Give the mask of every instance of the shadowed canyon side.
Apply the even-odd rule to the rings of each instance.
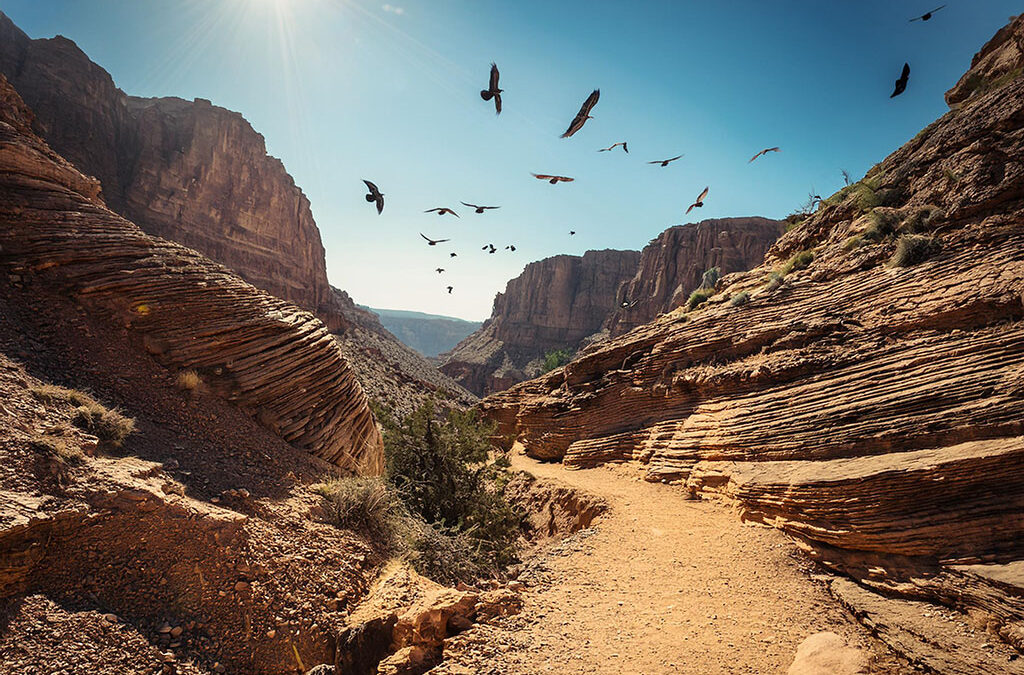
[[[382,470],[382,441],[367,400],[328,329],[315,316],[244,282],[227,269],[178,244],[146,235],[131,223],[107,210],[99,197],[100,187],[49,149],[29,128],[29,113],[5,79],[0,83],[5,103],[0,141],[0,207],[2,262],[13,280],[28,293],[66,295],[144,339],[145,347],[157,361],[172,369],[194,369],[213,391],[247,411],[284,440],[350,472],[376,474]]]
[[[681,306],[699,285],[706,270],[716,267],[724,274],[747,270],[759,264],[767,251],[784,230],[784,223],[761,217],[707,219],[698,223],[671,227],[664,231],[642,250],[636,275],[620,289],[616,304],[605,325],[613,337],[652,320],[660,314]]]
[[[948,99],[955,107],[854,183],[823,202],[815,213],[778,239],[759,268],[725,277],[712,297],[689,312],[680,309],[589,350],[563,368],[485,399],[480,406],[531,455],[577,467],[624,460],[643,463],[650,479],[682,483],[695,493],[716,489],[739,501],[745,518],[772,524],[796,536],[815,560],[885,594],[939,602],[976,616],[1018,649],[1024,648],[1024,436],[1024,51],[1024,17],[1018,17],[986,46]],[[836,580],[832,589],[899,651],[914,652],[922,664],[932,663],[928,644],[866,604],[865,595]],[[985,655],[953,653],[940,672],[1010,672],[1016,665],[964,664]]]
[[[480,329],[459,343],[451,352],[441,355],[441,371],[478,395],[499,391],[540,373],[545,354],[554,350],[575,350],[581,341],[599,330],[614,305],[619,285],[634,275],[639,256],[637,251],[602,250],[588,251],[582,256],[560,255],[528,264],[521,275],[509,281],[504,292],[496,295],[491,316]]]
[[[181,243],[228,267],[251,284],[315,313],[337,337],[344,353],[368,396],[401,411],[433,394],[466,406],[475,398],[389,334],[374,315],[356,306],[347,293],[329,285],[320,233],[312,216],[309,201],[278,159],[267,155],[263,137],[240,115],[201,99],[191,102],[176,98],[147,99],[129,96],[116,87],[110,75],[67,38],[31,39],[0,12],[0,69],[35,114],[34,130],[54,149],[83,173],[99,179],[105,204],[146,232]]]

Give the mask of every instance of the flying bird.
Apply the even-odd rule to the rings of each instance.
[[[496,114],[500,114],[502,109],[501,94],[504,91],[498,87],[499,81],[499,71],[495,63],[491,63],[489,84],[487,90],[482,90],[480,94],[483,100],[488,101],[494,99]]]
[[[569,235],[572,236],[576,234],[576,231],[569,231]]]
[[[565,133],[561,134],[561,138],[571,137],[583,127],[587,119],[593,118],[589,113],[597,103],[600,95],[600,89],[595,89],[581,106],[580,110],[569,126]]]
[[[570,182],[574,181],[574,178],[561,176],[540,174],[533,173],[532,175],[536,178],[542,180],[546,180],[553,185],[557,184],[559,182]]]
[[[945,3],[944,5],[929,11],[917,17],[913,18],[908,21],[912,22],[918,20],[927,21],[931,19],[933,14],[946,7]]]
[[[451,258],[457,257],[457,253],[453,252],[452,252],[449,254]]]
[[[515,245],[509,245],[504,248],[507,250],[511,250],[509,251],[514,252],[516,249]]]
[[[767,148],[759,152],[752,157],[748,162],[749,164],[761,156],[766,154],[770,152],[781,152],[780,148],[776,146],[776,147]]]
[[[659,164],[663,167],[667,167],[669,163],[677,160],[684,156],[683,154],[674,157],[669,159],[661,160],[657,160],[648,162],[648,164]]]
[[[895,87],[893,92],[890,97],[890,99],[904,92],[906,88],[908,81],[910,70],[909,64],[905,63],[902,70],[900,78],[895,81]]]
[[[628,149],[627,142],[618,142],[606,148],[599,149],[598,152],[602,152],[614,150],[617,147],[621,146],[628,155]]]
[[[471,204],[464,202],[459,202],[464,205],[475,210],[475,213],[480,214],[484,213],[485,210],[494,209],[500,208],[500,206],[483,206]]]
[[[436,270],[435,271],[440,274],[441,273],[442,273],[446,270],[443,268],[436,268]]]
[[[437,245],[439,243],[450,241],[450,239],[433,240],[421,233],[420,233],[423,238],[428,242],[428,245],[433,246]]]
[[[384,205],[384,196],[375,184],[365,179],[363,181],[366,185],[369,191],[369,193],[365,195],[366,202],[375,202],[378,214],[381,215]]]
[[[448,294],[451,294],[453,289],[453,286],[446,286]]]
[[[458,214],[451,209],[446,207],[436,207],[431,209],[424,211],[424,213],[428,213],[435,212],[442,216],[446,214],[450,214],[456,217],[459,217]]]
[[[488,252],[492,254],[495,253],[497,249],[495,248],[493,244],[485,244],[482,248],[481,250],[488,250]]]
[[[707,195],[710,188],[705,187],[693,204],[689,206],[686,212],[687,214],[694,208],[699,208],[703,206],[703,202]]]

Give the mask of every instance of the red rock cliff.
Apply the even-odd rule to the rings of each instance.
[[[761,263],[765,253],[784,230],[784,223],[760,217],[709,219],[698,223],[672,227],[663,232],[642,250],[638,270],[632,280],[621,288],[617,302],[605,325],[613,337],[621,334],[683,304],[691,292],[699,286],[704,272],[717,266],[723,274],[746,270]],[[622,307],[624,301],[631,306]]]
[[[794,535],[816,560],[884,593],[939,602],[983,617],[990,630],[1024,649],[1024,345],[1024,32],[1024,18],[1018,18],[976,56],[975,67],[950,94],[951,110],[779,239],[759,268],[724,278],[715,297],[691,311],[677,310],[585,352],[568,366],[485,399],[481,407],[531,455],[577,465],[629,460],[645,466],[650,479],[678,482],[695,492],[721,490],[738,501],[746,517],[772,524]],[[863,594],[841,584],[833,586],[900,651],[917,651],[922,664],[941,672],[1006,672],[1007,663],[976,665],[985,655],[959,654],[956,669],[930,661],[928,642],[878,616]]]

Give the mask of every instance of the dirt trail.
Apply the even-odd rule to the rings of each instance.
[[[679,488],[643,482],[635,468],[620,466],[574,471],[516,456],[513,467],[604,497],[611,506],[578,552],[548,559],[550,583],[527,586],[523,612],[487,637],[486,668],[461,658],[462,666],[483,673],[785,673],[800,642],[809,635],[822,630],[836,631],[854,645],[869,647],[869,637],[801,567],[795,546],[779,531],[741,522],[734,510],[720,501],[687,501]]]

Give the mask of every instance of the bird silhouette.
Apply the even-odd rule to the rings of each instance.
[[[686,212],[687,214],[694,208],[699,208],[703,206],[703,202],[707,195],[710,188],[706,187],[704,189],[697,198],[694,203],[689,206]]]
[[[441,273],[442,273],[446,270],[443,268],[436,268],[436,270],[435,271],[440,274]]]
[[[459,202],[464,205],[475,210],[475,213],[480,214],[484,213],[485,210],[494,209],[500,208],[500,206],[484,206],[476,205],[464,202]]]
[[[457,253],[453,252],[452,252],[449,254],[451,258],[457,257]]]
[[[926,21],[930,20],[934,13],[946,7],[945,4],[916,17],[909,20],[911,22],[919,20]]]
[[[576,231],[571,231],[573,230],[569,231],[569,235],[572,236],[576,234]]]
[[[776,146],[776,147],[767,148],[759,152],[752,157],[748,162],[749,164],[761,156],[766,154],[770,152],[781,152],[780,148]]]
[[[669,163],[678,160],[685,155],[682,154],[675,157],[668,159],[662,160],[658,160],[647,162],[650,164],[659,164],[663,167],[667,167]]]
[[[437,245],[439,243],[450,241],[450,239],[433,240],[420,232],[422,238],[424,238],[428,243],[428,245],[433,246]]]
[[[491,254],[495,253],[496,249],[493,244],[485,244],[482,248],[481,250],[486,250]]]
[[[623,148],[624,152],[629,153],[628,149],[627,142],[618,142],[606,148],[599,149],[598,152],[610,151],[620,146]]]
[[[453,289],[453,286],[446,286],[448,294],[451,294]]]
[[[446,207],[436,207],[431,209],[424,211],[424,213],[428,213],[435,212],[442,216],[446,214],[450,214],[456,217],[459,217],[458,214],[451,209]]]
[[[561,138],[571,137],[582,128],[587,119],[591,119],[593,117],[589,114],[598,101],[600,94],[600,89],[595,89],[589,96],[582,105],[579,111],[567,129],[561,136]]]
[[[494,99],[496,114],[500,114],[502,109],[501,93],[504,91],[498,87],[499,81],[499,71],[495,63],[491,62],[490,75],[488,89],[480,92],[482,99],[488,101]]]
[[[901,94],[905,91],[908,81],[910,70],[909,64],[905,63],[902,70],[900,78],[895,81],[895,87],[893,93],[889,96],[892,98]]]
[[[384,205],[384,196],[375,184],[367,180],[363,179],[363,181],[366,185],[369,191],[369,193],[365,195],[366,202],[375,202],[378,214],[381,215]]]
[[[509,245],[504,248],[507,250],[511,250],[509,251],[514,252],[516,249],[515,245]]]
[[[553,185],[557,184],[559,182],[570,182],[574,181],[574,178],[562,176],[539,174],[533,173],[532,175],[536,178],[542,180],[546,180]]]

